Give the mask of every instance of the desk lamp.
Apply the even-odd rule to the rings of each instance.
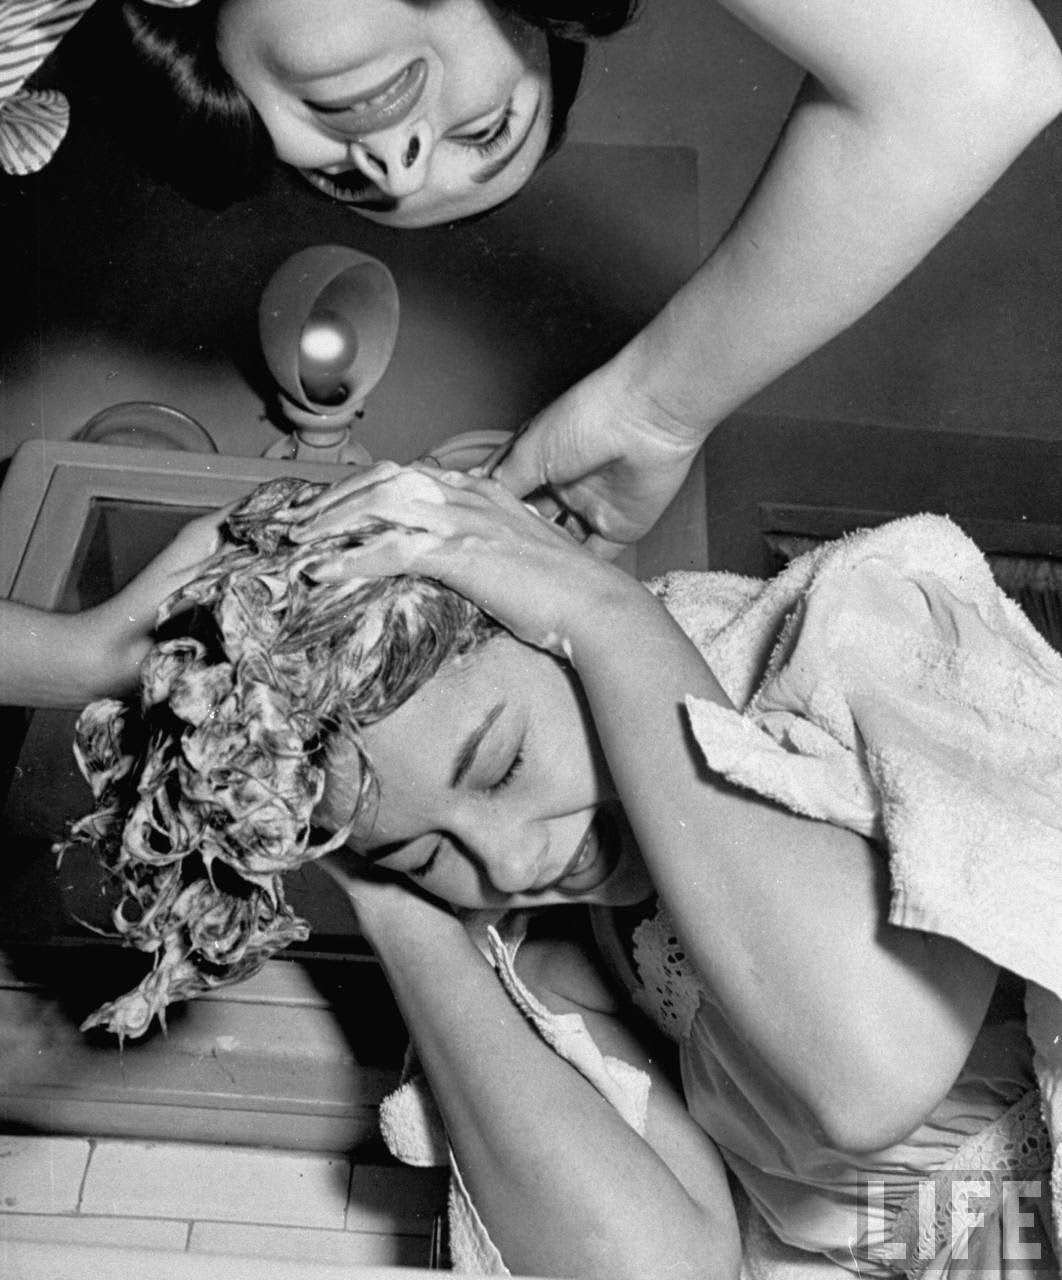
[[[321,244],[297,252],[280,266],[264,288],[259,309],[259,334],[266,363],[279,388],[279,404],[294,433],[271,446],[264,456],[297,460],[366,464],[372,460],[364,446],[351,438],[351,426],[362,413],[365,399],[386,371],[397,338],[399,305],[397,290],[391,274],[382,263],[351,248]]]

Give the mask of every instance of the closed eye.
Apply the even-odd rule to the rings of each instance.
[[[442,848],[441,842],[436,844],[432,852],[424,862],[417,866],[410,868],[406,873],[421,880],[429,874],[436,863]]]
[[[516,752],[512,760],[501,777],[487,787],[488,793],[492,795],[501,791],[512,783],[523,764],[524,760],[522,745]]]
[[[453,141],[475,150],[478,154],[488,157],[504,149],[512,136],[513,108],[511,102],[506,105],[500,120],[488,130],[476,134],[453,137]]]

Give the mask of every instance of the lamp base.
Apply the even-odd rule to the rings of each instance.
[[[302,462],[336,463],[365,466],[372,465],[374,460],[365,447],[359,443],[350,439],[349,434],[328,443],[317,444],[295,432],[276,441],[264,451],[263,456],[267,458]]]

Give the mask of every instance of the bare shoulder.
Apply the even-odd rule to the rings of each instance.
[[[619,1012],[620,1003],[597,952],[588,927],[584,935],[541,933],[528,939],[518,950],[516,962],[517,973],[533,993],[554,1012],[588,1012],[614,1015]]]

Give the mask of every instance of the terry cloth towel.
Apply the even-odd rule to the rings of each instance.
[[[1027,1011],[1046,1121],[1056,1154],[1053,1181],[1055,1225],[1062,1223],[1062,660],[996,585],[978,549],[947,519],[921,515],[831,543],[796,560],[768,582],[721,573],[673,572],[651,585],[712,667],[738,711],[692,700],[688,713],[710,768],[803,814],[838,823],[883,842],[890,858],[894,888],[889,918],[896,924],[953,936],[1030,980]],[[383,1104],[382,1129],[395,1155],[414,1163],[447,1163],[446,1144],[423,1078]],[[745,1205],[743,1280],[835,1280],[842,1273],[827,1260],[778,1242]],[[469,1274],[508,1274],[455,1171],[450,1223],[465,1252],[454,1262]],[[607,1097],[623,1089],[622,1073],[582,1044],[575,1059],[570,1044],[541,1010],[534,1024],[549,1043],[591,1077]],[[515,947],[491,942],[492,960],[508,950],[509,962],[498,968],[510,996],[524,1009],[529,999],[512,967]],[[644,1115],[647,1081],[626,1081]]]
[[[1062,659],[996,585],[981,553],[950,520],[920,515],[852,536],[801,557],[756,593],[702,650],[738,711],[690,699],[690,723],[710,769],[801,814],[854,829],[881,842],[889,858],[892,886],[889,919],[893,924],[952,937],[1027,980],[1027,1012],[1045,1118],[1054,1151],[1052,1186],[1056,1228],[1062,1223]],[[687,609],[704,614],[695,597],[712,588],[710,575],[673,575],[659,588],[679,622]]]

